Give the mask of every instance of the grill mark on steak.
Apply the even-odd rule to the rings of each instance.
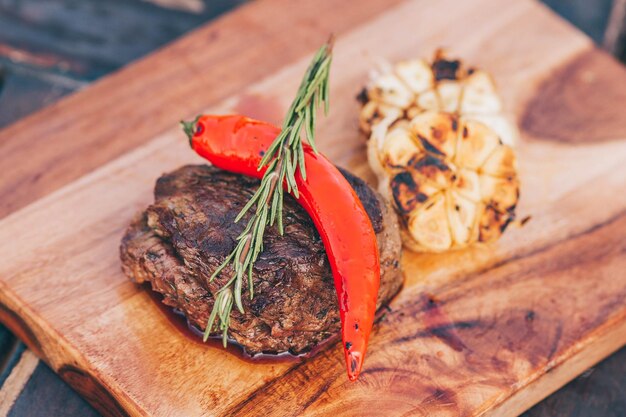
[[[123,239],[120,249],[123,270],[130,279],[138,283],[149,281],[153,289],[163,294],[163,302],[184,312],[190,323],[201,330],[206,325],[213,303],[213,296],[229,278],[233,271],[229,265],[214,282],[208,282],[212,273],[232,250],[249,217],[235,224],[234,219],[259,185],[258,180],[230,173],[205,165],[183,167],[158,179],[155,189],[155,203],[132,222]],[[244,315],[233,309],[229,335],[250,354],[289,352],[296,354],[306,352],[341,329],[332,275],[321,238],[308,215],[291,196],[286,195],[284,203],[285,236],[280,236],[275,228],[268,228],[264,238],[264,248],[253,268],[254,300],[244,297]],[[365,182],[343,170],[343,174],[354,188],[369,216],[377,235],[381,264],[381,284],[379,292],[378,306],[387,301],[400,289],[402,279],[398,261],[401,247],[397,222],[393,212]],[[247,281],[243,291],[247,294]]]

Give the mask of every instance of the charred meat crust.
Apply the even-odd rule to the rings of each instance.
[[[213,304],[213,296],[233,272],[228,266],[220,277],[209,283],[210,275],[234,247],[236,238],[246,224],[245,219],[236,224],[233,220],[259,184],[257,180],[229,173],[204,165],[183,167],[158,179],[155,189],[155,202],[130,225],[122,241],[120,250],[123,270],[130,279],[138,283],[149,281],[153,289],[163,294],[163,302],[184,312],[191,324],[201,329],[205,326]],[[285,236],[280,236],[273,227],[266,231],[263,251],[253,268],[254,298],[244,297],[244,315],[233,309],[230,336],[250,353],[289,351],[293,353],[305,352],[340,330],[339,315],[331,271],[321,239],[308,215],[293,198],[286,195],[284,209]],[[361,180],[346,172],[342,171],[355,190],[372,221],[377,236],[381,262],[381,282],[378,306],[387,301],[399,290],[402,280],[398,262],[401,246],[397,222],[391,210],[375,192]]]

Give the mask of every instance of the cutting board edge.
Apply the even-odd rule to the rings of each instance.
[[[566,354],[560,356],[558,362],[553,364],[546,372],[522,386],[514,393],[489,410],[478,415],[482,417],[515,417],[526,411],[579,376],[586,370],[594,366],[626,345],[626,307],[620,314],[594,332],[595,334],[587,338],[588,342],[584,344],[577,349],[573,348]]]
[[[146,410],[142,410],[137,402],[133,401],[127,394],[120,390],[116,390],[106,383],[106,378],[97,378],[93,375],[97,371],[91,367],[86,357],[52,326],[42,326],[46,321],[25,303],[0,280],[0,323],[4,325],[30,349],[41,360],[96,409],[105,416],[149,416]],[[54,341],[47,339],[52,339],[49,335],[54,335]],[[51,349],[49,345],[58,347]],[[46,354],[54,351],[54,355]]]
[[[38,314],[24,304],[19,305],[19,298],[14,293],[12,299],[5,296],[10,292],[3,288],[0,292],[0,322],[8,327],[13,332],[44,362],[96,409],[105,416],[150,416],[123,392],[118,392],[106,384],[106,378],[94,378],[93,373],[97,371],[90,368],[84,355],[72,347],[66,339],[51,328],[58,338],[53,342],[62,349],[54,349],[56,354],[53,360],[46,354],[47,344],[36,337],[38,333],[45,334],[41,326],[30,326],[28,322],[37,323]],[[550,395],[587,370],[626,345],[626,308],[622,312],[600,327],[586,339],[589,342],[573,347],[566,355],[560,355],[557,362],[550,365],[548,371],[520,386],[515,393],[501,401],[491,409],[480,412],[477,416],[486,417],[516,417]],[[16,307],[10,308],[7,299]],[[17,314],[21,309],[22,315]]]

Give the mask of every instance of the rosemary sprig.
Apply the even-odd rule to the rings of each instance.
[[[238,237],[236,246],[232,252],[211,276],[210,281],[214,280],[231,263],[235,272],[216,294],[214,305],[203,336],[205,342],[216,324],[221,331],[224,347],[227,343],[227,336],[233,304],[244,314],[242,299],[244,275],[247,275],[249,296],[251,300],[254,295],[252,277],[253,266],[258,256],[263,250],[263,238],[266,227],[276,224],[280,234],[284,234],[282,218],[284,192],[282,184],[286,183],[287,191],[298,197],[299,193],[296,181],[296,173],[306,180],[306,170],[304,156],[302,132],[312,148],[317,153],[314,136],[317,108],[323,103],[326,114],[329,106],[329,73],[332,57],[333,37],[317,51],[303,78],[296,96],[287,113],[280,133],[272,143],[260,162],[258,169],[267,168],[260,185],[255,193],[237,216],[235,222],[239,221],[255,206],[255,210],[244,229]]]

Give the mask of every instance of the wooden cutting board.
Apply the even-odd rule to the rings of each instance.
[[[0,318],[73,387],[106,415],[177,416],[323,415],[346,416],[515,416],[626,343],[626,70],[592,45],[588,39],[531,0],[414,1],[356,0],[342,2],[267,0],[250,4],[75,95],[0,132]],[[339,345],[301,363],[250,364],[224,351],[191,343],[174,328],[145,293],[123,277],[118,258],[118,243],[131,217],[151,202],[154,180],[162,173],[199,160],[189,149],[176,121],[202,111],[223,112],[237,111],[279,122],[312,53],[332,31],[338,36],[332,73],[331,115],[319,122],[319,148],[334,161],[373,182],[366,163],[364,142],[358,131],[356,94],[376,60],[428,56],[439,46],[493,73],[504,95],[506,110],[519,121],[523,136],[518,147],[522,184],[520,214],[533,216],[525,227],[511,230],[495,244],[443,255],[403,254],[406,284],[373,334],[363,374],[355,384],[347,381]]]

